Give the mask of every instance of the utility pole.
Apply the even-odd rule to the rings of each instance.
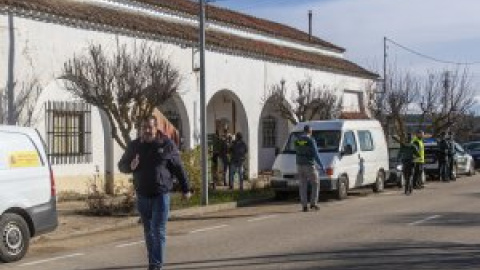
[[[15,52],[15,41],[14,24],[14,20],[13,15],[10,11],[8,14],[8,21],[9,25],[8,29],[9,33],[9,50],[8,63],[7,92],[6,96],[7,100],[7,123],[10,125],[15,125],[16,123],[14,113],[15,115],[14,100],[15,96],[14,95],[14,74]]]
[[[312,15],[313,17],[312,12],[312,10],[309,10],[308,16],[309,20],[309,41],[311,41],[312,37]]]
[[[202,205],[208,205],[208,147],[206,126],[206,94],[205,71],[205,4],[206,6],[205,0],[200,0],[200,14],[199,18],[200,22],[200,34],[199,38],[200,48],[200,96],[201,132],[201,138],[200,142],[201,146],[202,188]]]

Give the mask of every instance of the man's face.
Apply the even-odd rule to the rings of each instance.
[[[424,137],[424,133],[423,132],[419,132],[418,131],[417,136],[419,139],[423,139]]]
[[[142,136],[144,141],[151,142],[153,141],[157,134],[157,129],[155,121],[152,118],[151,120],[145,121],[143,122],[142,127]]]

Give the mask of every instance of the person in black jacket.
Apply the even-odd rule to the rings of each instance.
[[[448,163],[449,164],[448,154],[449,150],[449,143],[447,142],[446,133],[442,132],[440,136],[440,139],[438,143],[438,151],[437,156],[439,167],[439,174],[440,180],[444,182],[448,182],[450,179]]]
[[[451,132],[449,132],[447,137],[448,151],[448,176],[450,179],[451,180],[455,180],[456,178],[454,171],[455,160],[454,159],[456,154],[455,141],[454,143],[453,133]]]
[[[144,228],[144,233],[148,256],[149,264],[148,270],[161,270],[164,263],[164,257],[166,245],[166,224],[168,219],[170,200],[169,193],[173,186],[173,175],[180,181],[184,199],[190,197],[188,178],[181,161],[178,149],[174,143],[157,129],[157,121],[155,117],[150,117],[142,121],[140,137],[128,144],[127,148],[118,165],[120,171],[124,173],[133,173],[137,198],[137,207],[141,217]]]
[[[240,185],[240,190],[243,190],[243,181],[244,176],[243,163],[245,162],[247,153],[248,152],[248,148],[246,144],[243,140],[243,135],[239,132],[235,135],[235,139],[230,147],[231,160],[230,161],[229,181],[230,189],[234,189],[234,180],[235,174],[239,173],[238,174]]]

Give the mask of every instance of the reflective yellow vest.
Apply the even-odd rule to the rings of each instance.
[[[420,138],[415,137],[412,141],[413,144],[418,145],[419,148],[418,151],[420,155],[420,156],[414,159],[415,164],[416,163],[420,163],[424,164],[425,162],[425,149],[424,145],[423,140],[419,139]]]

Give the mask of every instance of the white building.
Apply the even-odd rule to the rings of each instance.
[[[50,150],[59,190],[85,190],[87,179],[91,178],[97,168],[103,173],[117,175],[116,164],[123,152],[111,139],[109,126],[96,108],[87,106],[64,90],[62,82],[58,78],[65,62],[74,56],[85,53],[90,44],[100,44],[113,52],[119,44],[131,44],[147,40],[162,51],[180,71],[183,78],[180,94],[160,110],[180,129],[186,147],[198,146],[200,120],[199,105],[199,73],[196,68],[198,55],[195,48],[197,41],[197,3],[184,0],[0,0],[0,60],[0,89],[7,85],[9,76],[17,83],[33,77],[38,78],[44,90],[37,102],[37,117],[36,126],[44,138]],[[208,7],[208,15],[206,66],[208,132],[213,134],[216,129],[227,127],[231,133],[241,131],[249,147],[249,175],[254,178],[259,171],[269,169],[273,163],[275,148],[283,146],[290,125],[277,115],[262,99],[271,86],[285,80],[286,88],[293,90],[297,81],[310,77],[314,84],[327,86],[338,89],[338,95],[343,97],[345,111],[365,113],[367,99],[366,90],[378,76],[343,58],[344,49],[295,29],[287,26],[220,8]]]

